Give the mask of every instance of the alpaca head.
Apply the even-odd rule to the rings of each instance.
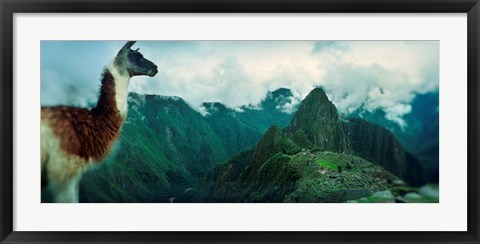
[[[140,76],[144,75],[152,77],[156,75],[158,71],[157,67],[154,63],[149,60],[145,59],[142,54],[138,50],[140,49],[132,50],[131,48],[137,41],[128,41],[122,48],[118,53],[115,59],[115,64],[119,66],[124,68],[128,73],[130,77],[136,76]]]

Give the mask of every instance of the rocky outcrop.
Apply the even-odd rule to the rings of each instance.
[[[290,138],[300,146],[310,148],[315,148],[322,151],[329,151],[345,153],[351,152],[350,151],[347,135],[346,137],[336,108],[328,98],[323,90],[319,88],[314,88],[302,102],[298,110],[286,130]]]

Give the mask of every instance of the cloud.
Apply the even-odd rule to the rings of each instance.
[[[85,107],[95,105],[100,84],[101,73],[107,64],[111,61],[118,50],[116,46],[121,46],[124,42],[109,42],[87,41],[78,42],[74,41],[41,41],[41,102],[42,106],[58,105],[58,104]]]
[[[291,89],[295,99],[280,109],[287,111],[294,108],[296,102],[302,99],[316,86],[324,86],[329,97],[342,113],[346,114],[358,108],[373,110],[379,108],[385,110],[387,118],[400,124],[404,123],[401,117],[410,112],[410,105],[416,94],[438,91],[439,67],[439,43],[435,41],[192,41],[143,41],[136,44],[144,55],[158,65],[159,73],[154,77],[133,77],[129,91],[146,94],[156,94],[181,97],[195,108],[201,108],[202,102],[220,102],[231,108],[238,108],[242,106],[254,107],[265,98],[268,92],[282,87]],[[107,60],[112,58],[123,42],[75,42],[66,47],[64,43],[42,43],[42,101],[64,103],[67,99],[59,94],[70,86],[78,90],[78,97],[86,97],[91,100],[92,92],[98,90],[100,73]],[[70,53],[67,58],[62,59],[65,53]],[[62,47],[61,51],[55,50],[58,46]]]
[[[325,69],[325,75],[321,83],[326,89],[329,96],[341,113],[348,114],[360,108],[370,111],[381,109],[386,112],[386,118],[395,122],[402,126],[407,126],[401,117],[411,112],[411,103],[416,94],[438,91],[439,67],[438,42],[349,42],[345,44],[348,48],[339,53],[321,56]]]
[[[314,88],[313,84],[318,78],[317,60],[311,53],[314,42],[280,42],[270,41],[248,42],[242,41],[238,42],[195,42],[191,45],[183,44],[185,49],[177,48],[165,52],[150,46],[154,59],[162,73],[153,79],[141,78],[132,83],[131,90],[139,93],[148,92],[181,96],[192,104],[199,104],[203,102],[220,102],[230,107],[255,106],[265,98],[267,92],[282,87],[290,88],[299,91],[304,95]]]
[[[298,97],[287,97],[283,104],[277,105],[276,108],[277,109],[285,113],[289,114],[294,112],[297,108],[301,101]]]
[[[315,53],[319,53],[331,51],[345,51],[347,48],[346,42],[338,41],[317,41],[319,42],[315,42],[312,52]]]

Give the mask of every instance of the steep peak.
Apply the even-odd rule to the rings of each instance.
[[[255,149],[254,160],[253,158],[253,163],[255,167],[261,164],[262,163],[271,156],[277,151],[276,147],[279,141],[282,137],[282,134],[281,129],[274,125],[267,130],[262,138],[257,145]]]
[[[316,88],[312,90],[302,102],[291,123],[289,127],[289,131],[293,132],[299,129],[307,128],[311,126],[320,122],[325,123],[334,122],[336,123],[338,119],[338,115],[336,107],[328,99],[323,89],[319,88]]]
[[[300,112],[309,112],[309,113],[321,110],[335,110],[336,113],[336,109],[332,102],[329,100],[325,92],[322,88],[314,88],[307,96],[302,102],[298,110]]]
[[[317,87],[316,87],[309,93],[305,99],[305,100],[310,99],[315,100],[326,101],[330,102],[323,88]]]
[[[291,123],[287,129],[287,131],[292,139],[300,145],[308,145],[313,148],[317,148],[321,150],[328,150],[338,152],[345,152],[349,151],[348,141],[341,124],[336,107],[333,104],[328,98],[323,89],[319,88],[314,88],[302,102]]]
[[[273,145],[275,144],[282,135],[282,131],[281,130],[278,126],[274,125],[273,124],[264,134],[264,135],[260,141],[257,146],[257,148],[261,147],[266,144]]]
[[[267,130],[265,134],[275,134],[281,131],[281,130],[278,126],[274,125],[272,126]]]

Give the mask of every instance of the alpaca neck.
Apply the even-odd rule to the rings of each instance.
[[[122,70],[114,65],[109,65],[105,70],[103,74],[102,81],[102,85],[100,91],[100,96],[95,109],[102,112],[105,115],[119,112],[117,113],[124,119],[127,113],[127,108],[128,88],[130,80],[130,76],[126,70]]]
[[[116,90],[115,99],[118,111],[119,111],[121,116],[125,117],[127,113],[127,105],[128,91],[128,87],[130,82],[130,78],[131,78],[127,70],[122,70],[117,67],[118,66],[112,65],[109,69],[111,71],[115,81],[116,86]]]

